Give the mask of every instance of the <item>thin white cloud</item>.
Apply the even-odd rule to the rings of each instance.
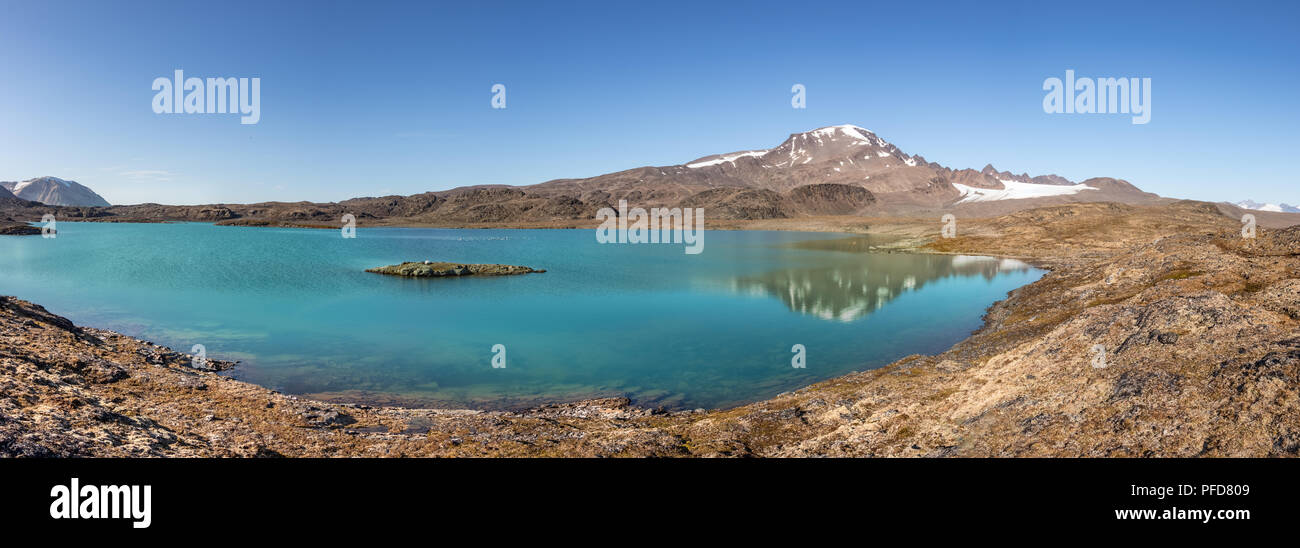
[[[138,182],[171,182],[178,174],[165,170],[138,169],[134,170],[116,170],[115,174],[121,177]]]

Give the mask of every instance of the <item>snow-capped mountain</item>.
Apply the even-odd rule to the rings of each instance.
[[[1284,212],[1295,213],[1300,212],[1300,208],[1284,203],[1279,204],[1267,203],[1261,203],[1250,200],[1245,200],[1232,204],[1244,209],[1272,212]]]
[[[107,201],[89,188],[76,182],[49,176],[45,176],[18,182],[6,182],[0,183],[3,187],[19,198],[54,206],[110,206]]]
[[[706,167],[724,162],[734,163],[736,159],[747,157],[761,158],[765,167],[788,168],[815,162],[840,162],[847,159],[854,166],[856,156],[859,162],[893,157],[896,162],[901,161],[910,166],[915,166],[916,162],[891,144],[878,137],[870,130],[850,125],[841,125],[821,128],[807,132],[794,134],[779,146],[773,149],[748,151],[708,157],[686,164],[690,168]]]
[[[854,125],[835,125],[792,134],[776,147],[709,155],[674,166],[642,167],[584,179],[562,179],[527,187],[530,192],[572,197],[585,203],[602,202],[616,203],[620,198],[650,206],[675,205],[700,194],[690,202],[697,207],[710,205],[727,211],[732,202],[744,202],[744,208],[757,216],[793,211],[829,214],[836,196],[847,196],[846,192],[823,185],[842,185],[870,191],[856,200],[855,212],[870,208],[890,210],[938,208],[979,203],[986,210],[989,204],[1034,198],[1034,203],[1082,201],[1109,201],[1138,202],[1156,198],[1121,180],[1097,179],[1078,184],[1056,175],[1032,176],[997,170],[990,165],[981,170],[949,168],[908,153],[868,129]],[[786,202],[816,196],[821,203],[815,207],[791,206]]]
[[[978,172],[971,170],[952,170],[927,161],[921,156],[907,154],[872,131],[855,125],[837,125],[794,134],[780,145],[772,149],[750,150],[704,157],[685,164],[686,169],[699,170],[709,168],[752,181],[763,187],[781,191],[803,184],[828,183],[860,186],[878,194],[923,191],[932,198],[957,203],[1067,196],[1098,188],[1075,183],[1056,175],[1036,176],[1000,172],[990,165]]]

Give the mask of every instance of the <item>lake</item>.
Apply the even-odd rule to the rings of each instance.
[[[32,301],[79,324],[111,329],[187,352],[200,343],[212,358],[242,361],[232,376],[278,390],[330,400],[497,409],[621,394],[642,405],[680,409],[725,407],[751,402],[852,371],[876,368],[909,354],[941,352],[979,328],[984,310],[1015,288],[1037,280],[1043,272],[1018,261],[985,257],[863,253],[865,236],[796,232],[706,231],[704,252],[688,256],[680,244],[598,244],[592,230],[521,230],[362,228],[349,240],[335,230],[227,227],[196,223],[133,224],[59,222],[57,238],[0,236],[0,293]],[[419,260],[515,264],[549,271],[521,276],[411,279],[364,273],[366,268]],[[793,346],[803,345],[804,368],[792,368]]]

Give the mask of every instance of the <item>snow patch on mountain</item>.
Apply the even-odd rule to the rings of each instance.
[[[951,183],[961,194],[961,198],[956,204],[964,203],[1035,198],[1076,194],[1085,190],[1098,190],[1094,187],[1078,183],[1070,186],[1028,183],[1023,183],[1010,180],[1000,180],[1005,188],[1001,189],[989,189],[974,187],[956,183]]]
[[[1269,212],[1288,212],[1293,213],[1300,212],[1300,208],[1284,203],[1279,204],[1267,203],[1260,203],[1249,200],[1245,200],[1232,204],[1245,209]]]
[[[686,164],[686,167],[693,169],[721,164],[725,162],[733,163],[737,159],[745,157],[758,157],[766,154],[769,150],[754,150],[722,155],[713,159],[700,161],[688,164]]]
[[[807,133],[818,137],[827,136],[834,138],[837,134],[843,134],[849,137],[866,142],[871,140],[863,133],[874,135],[874,132],[857,126],[845,124],[845,125],[831,126],[820,128]]]

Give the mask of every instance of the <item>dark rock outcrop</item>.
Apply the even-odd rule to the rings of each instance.
[[[828,183],[804,185],[794,188],[788,195],[788,200],[802,212],[807,214],[830,215],[837,215],[857,213],[866,207],[876,203],[876,198],[868,189],[858,186]]]
[[[785,218],[790,216],[788,212],[789,206],[784,197],[774,191],[731,187],[707,190],[691,196],[681,202],[681,207],[703,208],[707,218],[753,220],[762,219]]]

